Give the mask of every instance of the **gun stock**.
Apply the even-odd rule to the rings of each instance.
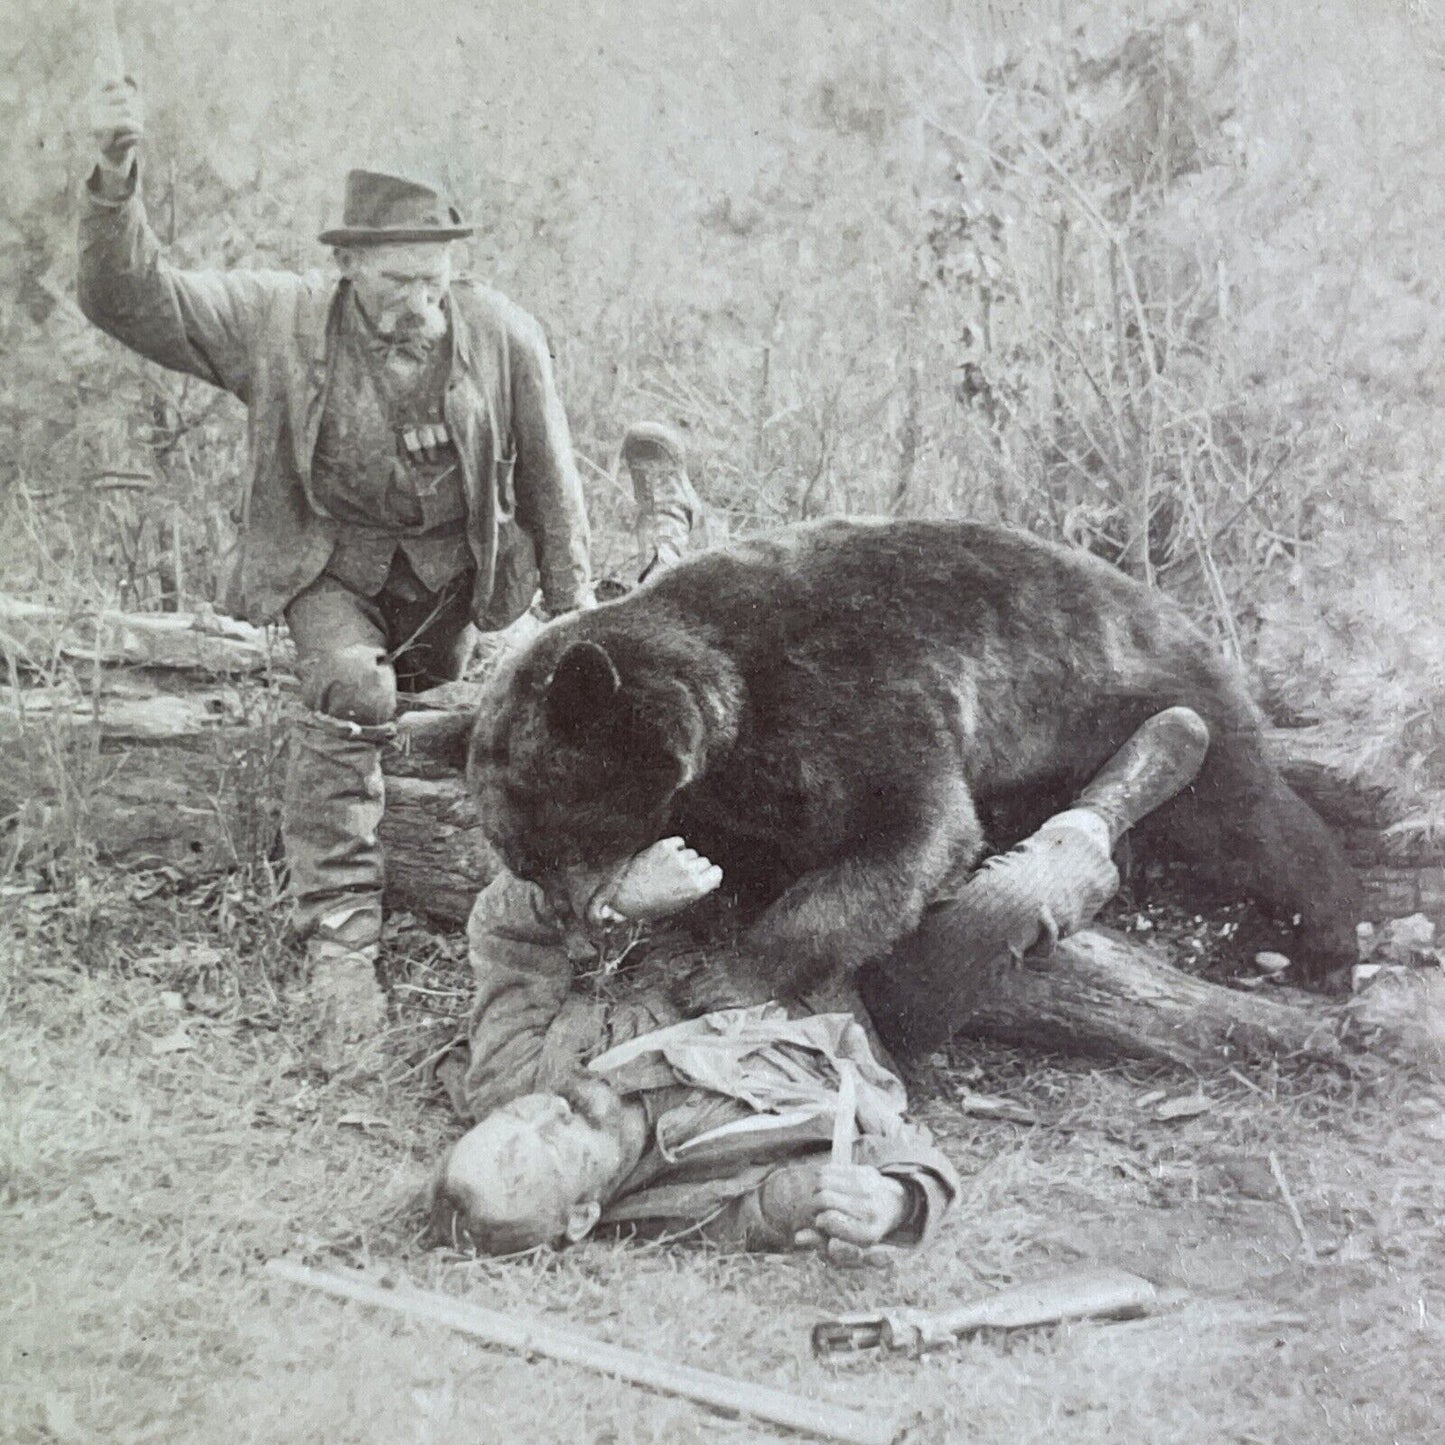
[[[951,1310],[936,1311],[896,1308],[850,1314],[821,1322],[812,1331],[813,1351],[820,1355],[872,1348],[913,1353],[939,1348],[964,1335],[986,1329],[1008,1330],[1052,1325],[1075,1319],[1128,1319],[1142,1317],[1157,1301],[1157,1290],[1148,1280],[1118,1269],[1082,1269],[1004,1289]]]

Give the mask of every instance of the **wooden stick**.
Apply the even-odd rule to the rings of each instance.
[[[821,1401],[659,1359],[641,1352],[601,1342],[574,1331],[488,1309],[411,1286],[384,1288],[357,1274],[320,1270],[277,1258],[265,1263],[267,1274],[341,1298],[389,1309],[429,1323],[439,1324],[525,1356],[540,1355],[587,1368],[621,1380],[850,1445],[892,1445],[907,1422],[906,1414],[884,1415]]]
[[[124,55],[118,27],[115,0],[98,0],[95,17],[96,61],[99,74],[107,81],[123,82],[126,75]]]
[[[1300,1239],[1306,1259],[1311,1264],[1318,1263],[1318,1255],[1301,1214],[1292,1195],[1276,1153],[1272,1150],[1268,1156],[1269,1165],[1283,1202]]]

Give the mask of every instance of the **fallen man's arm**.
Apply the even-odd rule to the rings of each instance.
[[[957,1201],[960,1186],[956,1172],[923,1126],[902,1121],[890,1136],[860,1138],[854,1150],[855,1164],[876,1170],[881,1177],[896,1181],[905,1189],[905,1210],[898,1224],[876,1242],[896,1248],[917,1248],[931,1243],[944,1216]],[[819,1178],[829,1166],[828,1155],[820,1151],[803,1160],[775,1167],[747,1192],[734,1199],[699,1226],[698,1233],[705,1238],[751,1251],[778,1252],[794,1249],[799,1234],[814,1229]],[[688,1186],[678,1186],[673,1205],[682,1212],[670,1222],[669,1233],[684,1226],[689,1195]],[[622,1201],[620,1209],[604,1212],[603,1222],[636,1217],[634,1201]]]
[[[540,890],[503,870],[478,896],[468,922],[468,946],[476,987],[469,1023],[470,1061],[462,1084],[466,1113],[475,1121],[512,1099],[546,1087],[541,1077],[543,1049],[548,1031],[558,1021],[572,984],[572,967],[568,957],[564,931],[543,903]]]
[[[647,1108],[653,1145],[605,1204],[599,1221],[655,1238],[687,1233],[753,1250],[788,1250],[811,1230],[850,1243],[911,1247],[929,1243],[960,1190],[957,1174],[923,1126],[906,1118],[907,1099],[900,1080],[875,1060],[862,1027],[848,1014],[821,1014],[792,1019],[777,1004],[720,1011],[636,1038],[593,1061],[588,1070]],[[846,1218],[830,1225],[829,1191],[840,1172],[830,1153],[843,1069],[852,1069],[856,1082],[856,1137],[842,1173],[854,1192],[869,1193],[869,1180],[890,1180],[901,1205],[888,1230],[850,1240]]]
[[[626,988],[621,980],[607,993],[574,981],[579,970],[597,966],[595,950],[580,933],[566,929],[545,902],[540,889],[503,870],[479,895],[468,922],[468,949],[476,987],[469,1023],[470,1060],[462,1084],[466,1115],[476,1121],[511,1100],[533,1092],[549,1090],[608,1047],[678,1020],[666,991],[651,987]]]

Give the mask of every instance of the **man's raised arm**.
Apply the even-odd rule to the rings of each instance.
[[[96,98],[92,123],[100,158],[86,185],[80,227],[79,304],[87,319],[138,353],[168,368],[194,375],[249,402],[256,337],[272,296],[281,288],[301,286],[299,278],[278,272],[240,271],[184,271],[171,265],[147,221],[140,193],[138,150],[144,127],[141,99],[133,81],[106,82]]]

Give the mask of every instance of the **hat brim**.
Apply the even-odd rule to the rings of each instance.
[[[332,246],[370,246],[435,242],[440,243],[464,238],[474,234],[475,227],[467,224],[443,227],[426,228],[408,227],[384,228],[336,228],[322,232],[318,238],[321,244]]]

